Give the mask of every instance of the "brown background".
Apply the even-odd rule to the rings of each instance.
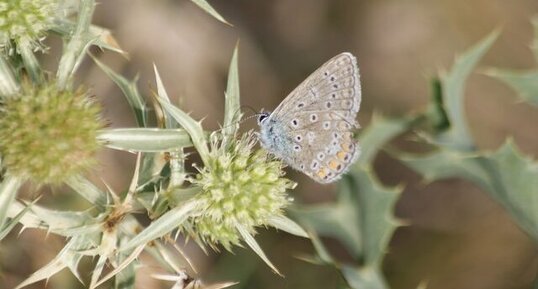
[[[326,60],[342,51],[349,51],[357,56],[361,72],[363,99],[359,120],[364,128],[369,123],[373,112],[396,116],[423,109],[427,105],[430,78],[451,67],[454,57],[495,29],[500,29],[503,33],[481,63],[480,68],[499,67],[526,69],[536,65],[528,46],[533,37],[529,19],[538,11],[536,0],[407,0],[332,1],[328,0],[223,0],[210,2],[234,27],[220,23],[186,0],[109,0],[100,2],[93,23],[110,28],[123,49],[129,52],[129,61],[113,53],[99,54],[100,59],[126,77],[140,76],[140,88],[146,95],[154,81],[152,63],[157,64],[169,95],[196,118],[205,117],[205,129],[216,130],[223,117],[223,103],[228,65],[236,41],[240,39],[239,61],[242,103],[256,110],[271,110],[299,83]],[[398,230],[393,238],[384,266],[390,285],[398,289],[416,288],[420,281],[427,281],[431,289],[505,289],[530,288],[538,268],[536,247],[501,208],[476,187],[464,181],[450,180],[423,185],[419,177],[382,153],[375,162],[380,179],[391,185],[404,184],[406,188],[396,207],[396,215],[412,225]],[[227,254],[206,256],[191,243],[186,249],[206,280],[241,280],[243,285],[235,288],[337,288],[341,278],[335,270],[303,263],[294,256],[311,252],[310,243],[273,231],[263,231],[260,238],[262,247],[287,278],[276,276],[249,251],[237,248],[234,255]],[[478,73],[470,78],[467,88],[466,108],[471,129],[480,149],[495,150],[508,135],[513,137],[522,151],[533,156],[538,153],[538,109],[517,101],[515,93],[501,83]],[[11,288],[52,258],[62,245],[62,240],[29,230],[18,237],[14,233],[0,247],[0,288]],[[102,102],[112,127],[133,127],[134,119],[120,91],[91,61],[86,61],[79,72],[80,82],[90,87]],[[129,154],[107,150],[101,154],[101,170],[95,173],[119,192],[127,187],[135,159]],[[297,173],[289,172],[300,184],[294,195],[297,202],[323,202],[334,198],[334,187],[315,184]],[[172,284],[151,279],[148,274],[159,270],[157,264],[139,269],[138,288],[169,288]],[[43,201],[50,206],[73,208],[76,197],[56,193]],[[48,288],[75,288],[79,286],[66,271],[49,281]],[[51,39],[52,51],[43,59],[50,70],[55,70],[59,40]],[[347,258],[332,239],[336,256]],[[255,120],[242,124],[246,129],[255,127]],[[45,283],[40,283],[30,288],[45,288]]]

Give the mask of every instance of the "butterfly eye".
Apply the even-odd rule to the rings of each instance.
[[[260,113],[258,117],[258,124],[262,123],[269,115],[269,113]]]

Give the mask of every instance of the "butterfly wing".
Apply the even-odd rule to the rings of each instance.
[[[332,58],[320,67],[287,96],[269,117],[266,126],[274,125],[279,136],[275,136],[276,143],[270,143],[270,150],[294,168],[303,172],[320,183],[329,183],[338,179],[349,167],[359,154],[359,145],[353,137],[353,129],[357,127],[356,115],[360,108],[361,96],[359,77],[359,72],[355,57],[349,53],[342,53]]]
[[[273,116],[279,116],[284,117],[299,111],[304,111],[306,106],[318,105],[325,101],[338,100],[352,100],[352,107],[347,110],[356,113],[359,111],[361,99],[361,91],[359,73],[356,58],[350,53],[344,52],[330,59],[315,71],[290,93],[272,113]],[[354,121],[355,117],[349,116]]]

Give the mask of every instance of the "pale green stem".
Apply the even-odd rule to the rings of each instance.
[[[67,88],[69,79],[74,73],[80,63],[80,59],[84,54],[89,43],[86,38],[89,37],[89,29],[95,5],[94,0],[82,0],[80,6],[80,10],[78,15],[78,19],[73,36],[68,43],[62,56],[57,73],[58,84],[60,88]]]
[[[27,41],[22,41],[18,47],[25,67],[31,78],[35,83],[41,83],[43,79],[43,75],[38,61],[33,52],[30,43]]]
[[[15,80],[13,73],[10,67],[6,62],[6,59],[2,56],[0,56],[0,97],[7,98],[12,96],[16,94],[19,90],[19,86]]]

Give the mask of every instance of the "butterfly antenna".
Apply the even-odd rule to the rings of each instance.
[[[244,108],[251,111],[253,114],[243,118],[219,129],[214,132],[218,132],[222,131],[231,126],[233,126],[244,123],[246,121],[258,116],[262,114],[263,113],[257,112],[254,108],[250,107],[252,106],[242,105],[234,114],[235,117],[239,112],[240,114],[241,109]]]

